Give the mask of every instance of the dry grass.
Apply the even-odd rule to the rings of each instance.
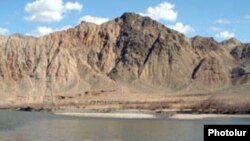
[[[239,103],[231,104],[226,103],[226,102],[209,99],[209,100],[204,101],[189,108],[193,109],[192,110],[192,112],[204,113],[208,113],[225,114],[250,114],[250,102]]]
[[[42,108],[44,109],[48,108],[61,109],[69,107],[79,108],[83,109],[104,110],[108,111],[117,110],[127,110],[131,109],[140,110],[150,110],[154,111],[161,110],[170,110],[170,109],[183,112],[196,113],[207,113],[230,114],[236,114],[234,113],[243,114],[250,113],[250,97],[246,97],[246,95],[239,96],[222,95],[200,94],[186,94],[178,95],[170,94],[172,95],[154,94],[132,93],[121,94],[112,92],[107,92],[102,90],[100,91],[95,91],[80,93],[73,95],[68,96],[66,95],[57,95],[53,96],[53,105],[49,107],[45,105],[38,105],[23,103],[23,104],[19,102],[17,105],[13,104],[8,104],[0,106],[0,109],[17,109],[21,107],[28,106],[33,110],[33,108],[39,110]]]

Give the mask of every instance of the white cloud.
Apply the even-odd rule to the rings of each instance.
[[[41,27],[43,26],[39,27],[36,29],[36,35],[39,36],[45,35],[53,32],[54,30],[52,28],[48,27]]]
[[[168,27],[171,28],[180,32],[184,34],[191,33],[191,32],[195,32],[194,28],[193,28],[189,25],[184,25],[183,23],[179,22],[178,22],[174,25]]]
[[[79,3],[77,2],[72,3],[74,2],[67,2],[65,5],[65,9],[68,10],[74,10],[81,11],[83,6]]]
[[[229,39],[235,37],[235,33],[228,31],[224,30],[223,28],[217,27],[210,27],[211,31],[213,31],[214,34],[215,32],[215,37],[218,39],[224,39],[222,40]]]
[[[143,16],[148,16],[158,21],[163,20],[172,22],[176,21],[177,17],[178,17],[178,13],[175,9],[175,5],[171,3],[164,1],[166,2],[163,2],[154,7],[148,7],[145,13],[138,13]],[[191,33],[191,32],[195,32],[194,28],[189,25],[186,25],[181,22],[178,22],[173,25],[168,26],[168,27],[178,31],[184,34]]]
[[[231,24],[231,21],[226,19],[218,19],[216,22],[220,24]]]
[[[24,18],[29,21],[42,22],[48,22],[61,21],[64,17],[64,15],[66,12],[74,10],[79,11],[82,9],[82,5],[81,4],[77,2],[73,3],[72,2],[68,2],[65,4],[64,5],[63,0],[35,0],[35,1],[28,3],[25,7],[25,12],[26,12],[30,15]]]
[[[234,37],[235,37],[235,33],[227,31],[223,31],[221,32],[220,32],[216,34],[215,35],[216,38],[223,39],[228,39]]]
[[[168,2],[163,2],[159,4],[155,7],[148,7],[147,11],[144,13],[139,13],[144,16],[147,16],[152,17],[150,18],[160,21],[158,20],[174,21],[177,19],[178,14],[174,9],[175,5]]]
[[[0,33],[1,35],[5,35],[8,34],[9,30],[6,28],[1,28],[0,26]]]
[[[61,31],[66,30],[72,27],[73,26],[68,25],[60,28],[56,28],[54,29],[50,27],[41,26],[37,27],[38,28],[30,33],[26,33],[26,35],[29,35],[38,37],[52,33],[57,31]]]
[[[79,19],[79,22],[84,21],[94,23],[99,25],[103,23],[108,21],[110,19],[99,17],[95,17],[88,15],[84,16]]]

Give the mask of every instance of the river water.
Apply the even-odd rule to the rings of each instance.
[[[250,124],[250,118],[220,118],[192,120],[163,119],[98,119],[62,116],[51,114],[53,113],[39,112],[14,112],[0,111],[0,141],[203,141],[203,124]]]

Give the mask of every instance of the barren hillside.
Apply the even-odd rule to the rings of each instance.
[[[247,89],[241,93],[247,93],[249,80],[250,70],[250,44],[245,44],[235,39],[231,39],[220,43],[211,38],[197,36],[192,38],[188,38],[176,31],[172,30],[148,17],[143,17],[139,15],[131,13],[125,13],[122,16],[101,25],[83,22],[79,25],[68,30],[54,33],[38,38],[19,35],[15,35],[7,37],[0,36],[0,94],[4,99],[15,96],[32,96],[73,95],[91,92],[114,92],[127,94],[136,92],[141,93],[149,93],[153,95],[156,93],[167,94],[182,93],[180,94],[193,93],[221,93],[225,91],[229,92],[231,88]]]

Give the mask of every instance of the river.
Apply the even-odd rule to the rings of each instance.
[[[250,124],[250,118],[219,118],[203,119],[189,120],[167,119],[112,119],[90,118],[86,118],[65,116],[55,115],[51,113],[43,112],[18,112],[0,111],[0,141],[203,141],[203,124]]]

